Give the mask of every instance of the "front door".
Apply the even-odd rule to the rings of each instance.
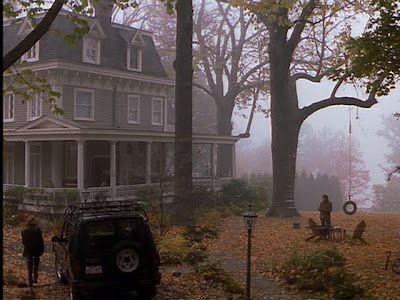
[[[40,187],[41,185],[41,148],[40,144],[35,144],[30,146],[30,181],[31,181],[29,186],[36,187]]]

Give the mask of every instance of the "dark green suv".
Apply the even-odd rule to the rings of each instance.
[[[115,201],[99,202],[88,204],[78,204],[67,209],[64,215],[64,222],[60,234],[52,238],[56,273],[58,281],[69,284],[70,299],[82,299],[89,295],[92,300],[94,293],[102,295],[106,293],[124,293],[128,294],[134,292],[141,299],[150,299],[156,295],[156,287],[160,282],[159,264],[160,260],[145,214],[141,213],[137,201]]]

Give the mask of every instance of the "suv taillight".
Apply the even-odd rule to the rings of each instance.
[[[71,259],[71,270],[74,278],[80,278],[82,274],[82,269],[80,261],[77,259]]]

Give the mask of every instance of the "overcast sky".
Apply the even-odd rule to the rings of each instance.
[[[387,96],[378,99],[379,103],[368,109],[359,108],[358,114],[360,119],[355,120],[356,114],[356,109],[352,107],[352,121],[353,135],[360,143],[361,149],[366,166],[370,172],[371,180],[371,184],[384,184],[387,176],[380,166],[387,166],[384,156],[387,151],[386,140],[376,133],[382,128],[382,118],[396,112],[400,112],[400,88],[398,87]],[[347,106],[338,106],[321,110],[309,117],[306,121],[316,129],[326,127],[348,133],[348,124],[349,114]],[[298,83],[298,92],[300,107],[304,106],[329,96],[331,90],[332,84],[327,81],[320,84],[311,83],[304,81]],[[257,114],[252,125],[251,136],[249,139],[244,139],[239,143],[251,146],[265,143],[270,134],[270,119],[266,119],[261,114]],[[235,116],[234,121],[234,133],[244,132],[248,120]],[[353,88],[347,88],[342,95],[353,95],[365,99],[365,95],[359,92],[357,95]]]

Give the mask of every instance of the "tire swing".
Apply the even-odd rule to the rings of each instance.
[[[343,206],[343,210],[345,214],[350,215],[352,215],[356,213],[357,209],[357,204],[353,201],[351,199],[351,190],[352,184],[351,186],[352,180],[352,175],[351,171],[352,165],[352,150],[351,137],[352,133],[351,122],[351,108],[349,108],[349,185],[348,196],[348,200],[344,202]],[[358,119],[358,115],[356,118]]]

